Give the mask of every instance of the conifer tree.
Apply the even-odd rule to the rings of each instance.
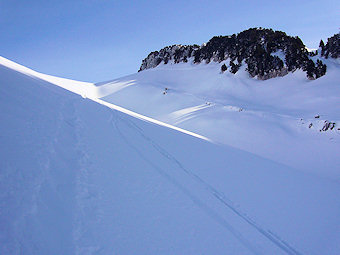
[[[323,40],[321,40],[319,46],[320,49],[321,47],[321,56],[324,56],[325,46]]]
[[[227,69],[227,67],[224,63],[221,67],[221,71],[222,73],[226,71]]]

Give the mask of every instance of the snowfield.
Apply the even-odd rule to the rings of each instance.
[[[0,245],[0,254],[316,254],[340,254],[340,209],[339,114],[339,72],[335,62],[326,76],[315,81],[307,81],[298,73],[281,78],[260,82],[241,75],[218,74],[219,69],[210,64],[193,67],[189,65],[163,66],[109,82],[94,85],[40,74],[2,58],[0,62]],[[336,123],[335,128],[320,132],[325,120]]]
[[[313,81],[308,80],[302,71],[296,71],[285,76],[263,81],[249,78],[248,74],[245,70],[241,70],[235,75],[227,71],[221,75],[220,66],[224,63],[196,64],[184,63],[163,65],[115,80],[96,84],[98,88],[97,96],[105,101],[184,129],[204,136],[217,143],[229,145],[304,171],[340,181],[340,173],[340,64],[331,60],[323,60],[328,66],[327,75]],[[335,123],[334,127],[325,131],[321,131],[327,123]]]

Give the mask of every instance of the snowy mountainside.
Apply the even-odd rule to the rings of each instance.
[[[160,67],[113,81],[96,85],[67,80],[49,76],[49,81],[29,69],[19,70],[6,60],[0,59],[0,145],[0,254],[7,254],[260,254],[338,254],[340,250],[340,215],[339,182],[333,180],[339,171],[333,152],[337,150],[337,130],[318,131],[307,127],[294,114],[302,115],[320,127],[324,118],[339,120],[336,91],[337,69],[314,82],[320,82],[326,77],[325,87],[315,85],[306,89],[310,82],[305,79],[304,74],[295,73],[293,77],[278,78],[277,83],[247,91],[249,79],[240,72],[234,77],[221,78],[213,66],[202,64],[198,69],[189,65]],[[264,152],[262,143],[277,142],[270,147],[281,157],[285,156],[283,139],[291,146],[294,139],[303,146],[317,143],[314,157],[324,157],[324,173],[317,167],[310,169],[328,177],[323,178],[257,155]],[[203,137],[166,124],[159,119],[183,128],[185,122],[191,130],[200,129],[218,142],[212,143]],[[261,90],[275,85],[280,89],[276,95],[266,95],[267,103]],[[282,94],[289,95],[280,79],[295,89],[285,105]],[[256,148],[253,153],[238,149],[247,141]],[[292,162],[299,161],[305,164],[314,159],[299,158]],[[243,141],[229,146],[232,137]],[[288,102],[298,103],[303,96],[310,99],[295,105]],[[256,132],[262,131],[264,135],[259,139]],[[66,90],[74,91],[83,97],[71,93]],[[315,108],[320,117],[315,119]],[[248,111],[250,115],[237,116]],[[186,84],[186,91],[180,90]]]
[[[340,127],[340,64],[334,59],[323,59],[328,67],[327,74],[319,79],[311,81],[307,79],[302,71],[296,71],[285,76],[262,81],[249,78],[244,66],[235,75],[228,72],[222,74],[218,67],[221,63],[197,64],[190,63],[162,64],[154,68],[111,81],[97,84],[97,95],[104,101],[112,103],[142,114],[202,135],[217,143],[229,145],[290,166],[331,178],[335,180],[340,180]]]

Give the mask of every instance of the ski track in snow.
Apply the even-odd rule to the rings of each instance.
[[[202,179],[192,171],[186,168],[174,157],[161,147],[154,141],[143,133],[143,130],[131,121],[124,120],[116,116],[113,111],[112,124],[127,144],[131,147],[146,161],[164,177],[185,194],[190,197],[191,200],[217,222],[222,225],[236,237],[246,247],[255,254],[263,254],[257,250],[258,248],[253,246],[244,236],[235,229],[221,216],[186,188],[180,184],[168,173],[167,173],[144,156],[142,152],[132,144],[119,128],[119,124],[117,118],[121,121],[126,123],[126,125],[136,130],[144,140],[148,143],[165,158],[177,166],[173,169],[180,169],[190,178],[205,189],[212,196],[235,213],[236,215],[240,217],[267,239],[286,253],[290,255],[302,255],[302,254],[277,235],[270,230],[262,227],[245,213],[238,209],[240,206],[236,204],[229,199],[221,192],[220,192]]]
[[[95,173],[90,158],[87,154],[88,149],[86,147],[82,133],[84,128],[83,125],[82,120],[78,117],[77,108],[75,110],[76,117],[74,122],[77,136],[77,147],[81,156],[79,162],[79,170],[76,179],[76,208],[75,212],[73,237],[75,249],[75,254],[98,254],[102,248],[97,243],[96,239],[92,236],[92,238],[87,236],[89,231],[89,226],[100,223],[100,216],[101,212],[97,202],[101,197],[98,189],[93,182],[93,176]]]
[[[181,191],[185,195],[190,198],[190,200],[210,217],[219,224],[225,228],[230,232],[250,251],[254,254],[262,254],[257,249],[259,248],[254,247],[244,236],[233,227],[222,217],[201,200],[194,194],[188,189],[182,185],[174,178],[160,167],[155,164],[149,159],[135,146],[130,142],[120,129],[115,117],[112,117],[112,123],[113,127],[120,135],[123,140],[143,159],[156,170],[158,174],[159,174],[168,181]],[[169,159],[167,155],[163,155],[164,151],[155,146],[151,139],[145,136],[138,127],[134,126],[133,128],[137,130],[141,136],[153,146],[161,155],[167,159]],[[119,119],[120,122],[125,120]],[[127,124],[131,127],[133,127],[129,124]]]

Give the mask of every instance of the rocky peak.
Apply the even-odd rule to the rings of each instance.
[[[190,61],[196,64],[201,63],[220,62],[225,61],[222,72],[228,70],[233,73],[238,72],[239,67],[245,63],[246,69],[251,77],[255,77],[262,80],[285,75],[289,72],[293,72],[298,69],[305,71],[309,79],[316,79],[322,76],[326,73],[326,66],[321,60],[313,61],[310,54],[299,37],[292,37],[283,32],[270,29],[256,28],[252,28],[242,32],[228,36],[216,36],[212,38],[206,43],[201,46],[195,45],[178,45],[168,46],[160,50],[151,53],[143,60],[139,71],[156,67],[160,64],[177,63]],[[329,46],[329,54],[338,56],[339,51],[334,50]],[[334,45],[333,39],[326,44],[328,45]],[[334,47],[339,50],[338,44]],[[338,43],[339,39],[334,39]]]

